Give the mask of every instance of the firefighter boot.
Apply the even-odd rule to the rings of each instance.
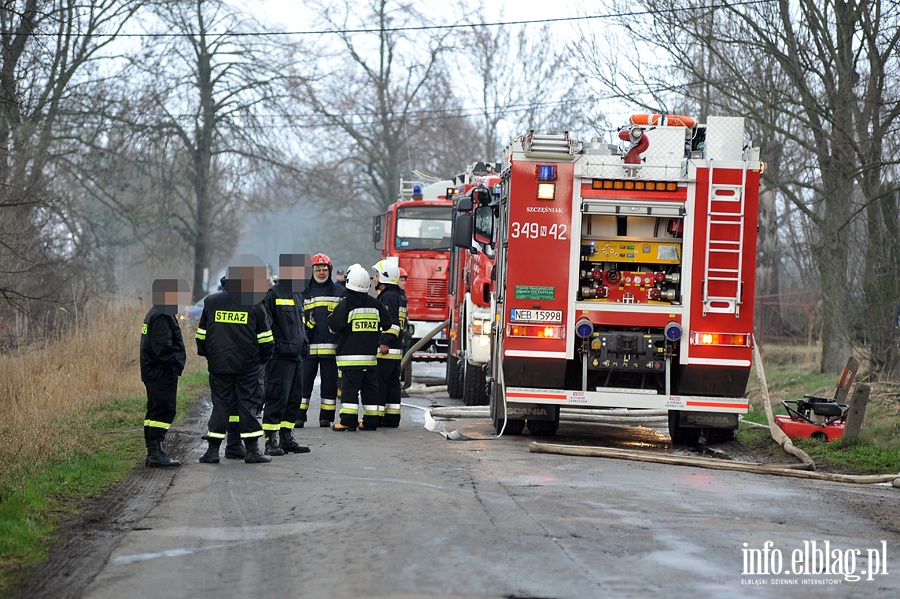
[[[258,437],[251,437],[246,439],[245,438],[246,452],[244,460],[245,463],[266,463],[271,461],[271,457],[268,455],[264,455],[260,453],[258,445]]]
[[[292,430],[283,428],[279,430],[280,442],[280,448],[285,453],[306,453],[310,452],[310,447],[300,445],[293,439]]]
[[[226,437],[225,458],[228,459],[243,459],[246,454],[239,433],[235,430],[228,430]],[[233,428],[229,426],[229,429]]]
[[[146,442],[148,455],[145,461],[145,466],[153,468],[156,467],[178,467],[181,465],[180,461],[174,460],[168,457],[164,452],[161,440],[149,440]]]
[[[209,443],[208,448],[205,454],[198,459],[202,463],[219,463],[220,460],[219,455],[219,450],[221,443],[221,439],[215,438],[209,438],[208,443]]]
[[[278,444],[277,431],[265,431],[265,454],[268,456],[283,456],[285,452]]]

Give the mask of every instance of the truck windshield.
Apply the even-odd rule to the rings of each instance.
[[[395,242],[395,249],[406,250],[449,250],[451,246],[452,208],[448,206],[426,206],[424,207],[402,207],[398,209],[397,214]]]

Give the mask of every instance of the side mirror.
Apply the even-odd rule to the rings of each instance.
[[[492,195],[491,190],[485,187],[478,187],[473,190],[473,197],[478,206],[485,206],[491,203],[492,199]]]
[[[459,213],[456,219],[453,230],[453,245],[456,247],[467,248],[471,248],[474,228],[474,215],[471,213]]]
[[[378,215],[373,218],[373,227],[372,240],[375,244],[375,248],[381,250],[383,247],[382,236],[384,215]]]
[[[493,240],[494,226],[494,210],[489,206],[480,206],[474,210],[474,240],[479,243],[484,244],[491,244]]]

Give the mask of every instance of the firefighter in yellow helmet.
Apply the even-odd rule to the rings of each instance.
[[[339,337],[336,352],[336,363],[341,372],[341,385],[339,419],[331,428],[335,431],[355,431],[361,423],[365,430],[376,430],[378,425],[378,396],[377,353],[381,331],[391,328],[391,320],[387,310],[377,299],[369,295],[370,279],[366,270],[357,263],[348,268],[346,283],[347,294],[337,305],[328,320],[328,325]],[[359,420],[359,401],[361,395],[364,416]]]
[[[378,298],[387,309],[391,319],[391,327],[383,332],[379,341],[378,360],[378,372],[380,395],[379,403],[380,425],[387,427],[399,427],[401,415],[401,361],[403,354],[403,341],[402,334],[406,328],[407,312],[407,300],[399,285],[400,271],[398,265],[383,259],[374,265],[376,287],[378,291]]]

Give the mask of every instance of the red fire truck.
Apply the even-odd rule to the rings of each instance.
[[[373,240],[383,259],[394,259],[408,274],[405,291],[408,299],[408,317],[414,343],[421,339],[449,317],[448,290],[453,201],[447,198],[447,189],[453,185],[451,180],[430,183],[401,181],[401,198],[389,206],[387,213],[374,217]],[[446,359],[447,335],[444,331],[435,336],[432,342],[414,354],[414,359],[420,361],[442,361]]]
[[[454,246],[451,256],[451,272],[449,292],[450,306],[450,318],[447,375],[448,394],[451,398],[462,399],[467,406],[488,404],[486,367],[490,357],[490,334],[492,319],[492,290],[491,273],[493,266],[493,247],[476,242],[472,237],[470,226],[467,247]],[[460,215],[470,215],[475,206],[482,205],[489,206],[500,196],[500,163],[479,162],[472,165],[455,180],[462,194],[455,199],[455,219]]]
[[[743,117],[709,117],[704,125],[684,116],[638,115],[618,133],[623,144],[578,143],[567,134],[527,134],[513,140],[504,153],[501,194],[497,206],[477,206],[471,219],[475,241],[495,247],[494,322],[492,329],[490,388],[491,415],[496,429],[519,435],[526,426],[533,435],[555,435],[561,407],[666,409],[673,443],[695,443],[703,433],[712,442],[730,439],[749,403],[744,395],[750,370],[759,179],[762,168],[757,149],[747,146]],[[458,226],[458,242],[465,247],[466,226]]]

